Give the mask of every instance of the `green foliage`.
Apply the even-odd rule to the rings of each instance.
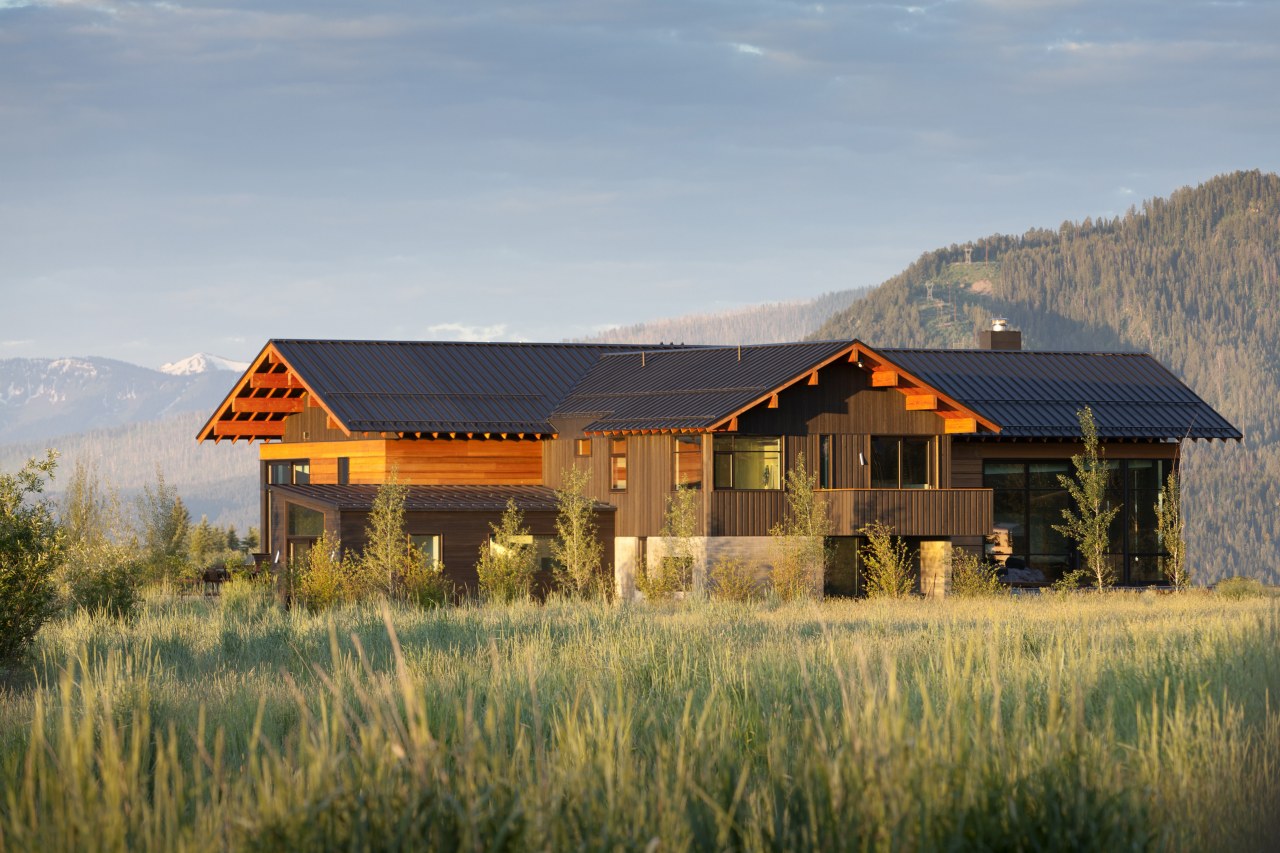
[[[147,580],[163,583],[173,583],[188,579],[193,576],[189,559],[190,515],[175,489],[166,483],[163,472],[157,467],[155,484],[146,484],[138,501],[139,540],[143,551]]]
[[[260,536],[257,527],[250,527],[247,534],[242,541],[242,548],[249,553],[257,553],[260,546]]]
[[[756,566],[737,559],[724,559],[716,562],[710,570],[711,588],[711,597],[720,600],[738,602],[756,601],[764,597],[766,586],[759,578]]]
[[[979,555],[962,549],[957,549],[953,552],[952,567],[951,594],[963,598],[976,598],[1008,595],[1008,587],[999,580],[996,566],[983,560]]]
[[[1262,583],[1255,578],[1237,576],[1218,581],[1213,587],[1215,594],[1225,599],[1234,600],[1249,598],[1267,597],[1269,593]]]
[[[263,581],[240,576],[234,577],[221,585],[219,601],[223,614],[231,618],[251,620],[260,618],[271,610],[273,606],[270,584]]]
[[[588,469],[572,467],[563,472],[563,485],[556,490],[557,502],[556,538],[551,545],[552,556],[555,561],[555,578],[559,589],[575,597],[592,598],[603,596],[606,590],[601,570],[604,546],[599,540],[594,514],[594,502],[587,491],[590,475]]]
[[[365,534],[365,544],[361,559],[363,572],[368,576],[381,578],[384,589],[392,590],[415,560],[406,547],[407,537],[405,526],[405,506],[408,490],[393,471],[387,480],[377,490],[368,519]]]
[[[697,532],[700,503],[702,498],[700,490],[678,486],[672,496],[668,497],[661,534],[665,548],[655,566],[639,569],[636,579],[637,588],[648,600],[655,601],[673,599],[678,594],[687,594],[693,591],[695,559],[693,539]]]
[[[1055,593],[1063,594],[1077,591],[1085,587],[1090,582],[1090,573],[1085,569],[1075,569],[1064,573],[1061,577],[1050,585],[1050,590]]]
[[[895,599],[908,597],[914,592],[916,581],[911,554],[904,540],[893,535],[892,527],[877,521],[862,528],[859,532],[868,540],[861,552],[865,567],[867,593],[869,597]]]
[[[294,592],[308,610],[314,613],[327,610],[338,605],[365,601],[381,591],[381,576],[370,572],[363,561],[343,552],[339,538],[325,531],[313,544],[299,565],[291,567],[294,578]]]
[[[1115,581],[1113,564],[1106,554],[1109,549],[1111,525],[1120,511],[1120,506],[1109,506],[1107,492],[1111,477],[1111,471],[1103,457],[1091,408],[1086,406],[1077,412],[1084,445],[1083,452],[1072,457],[1074,477],[1059,475],[1058,480],[1075,504],[1075,509],[1062,509],[1065,524],[1052,526],[1055,530],[1073,542],[1084,558],[1087,569],[1096,588],[1101,590],[1112,585]]]
[[[524,527],[523,514],[510,498],[498,525],[490,525],[493,532],[490,542],[481,545],[477,567],[479,590],[482,598],[488,601],[507,603],[526,600],[530,597],[536,568],[536,553],[529,530]]]
[[[59,505],[59,520],[65,534],[64,558],[57,574],[57,580],[67,606],[122,619],[133,618],[141,603],[141,588],[145,566],[136,538],[129,529],[118,495],[113,490],[101,488],[95,473],[81,460],[76,464]]]
[[[1269,600],[1226,602],[1207,596],[1037,598],[975,601],[822,602],[803,609],[716,605],[667,613],[570,601],[553,607],[341,608],[319,616],[270,608],[244,616],[204,600],[153,599],[138,623],[127,628],[80,617],[51,624],[38,636],[29,686],[0,692],[0,838],[6,850],[689,850],[1264,850],[1273,847],[1280,814],[1280,662],[1274,652],[1280,616]]]
[[[826,568],[829,558],[825,543],[833,528],[825,498],[818,491],[816,473],[810,474],[807,470],[803,453],[799,453],[793,468],[787,472],[785,485],[787,505],[784,520],[769,530],[774,539],[776,556],[772,576],[773,591],[783,600],[814,599],[822,597]]]
[[[1155,508],[1158,540],[1166,554],[1161,563],[1162,570],[1171,585],[1179,592],[1190,588],[1191,576],[1186,557],[1185,525],[1181,510],[1181,488],[1177,471],[1171,471],[1159,495]]]
[[[63,555],[63,537],[48,503],[35,497],[43,492],[46,478],[52,478],[56,467],[57,452],[49,450],[43,460],[31,459],[14,474],[0,474],[0,663],[11,662],[21,657],[42,625],[54,613],[56,593],[53,577]]]
[[[407,550],[393,594],[399,600],[424,608],[443,606],[451,601],[455,593],[454,583],[445,576],[443,563],[434,559],[406,539]]]

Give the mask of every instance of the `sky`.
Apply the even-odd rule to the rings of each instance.
[[[803,297],[879,283],[931,248],[1109,214],[1230,170],[1280,167],[1280,2],[1145,0],[948,0],[944,2],[800,3],[749,0],[373,2],[101,2],[94,0],[0,0],[0,358],[99,355],[154,366],[200,351],[247,360],[270,338],[559,340],[648,319]]]

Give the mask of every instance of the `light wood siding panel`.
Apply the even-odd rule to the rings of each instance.
[[[380,484],[386,481],[386,446],[388,442],[383,440],[360,440],[362,441],[273,443],[259,445],[260,458],[265,461],[300,459],[310,459],[312,481],[318,484],[337,484],[337,458],[343,456],[350,458],[350,484]]]
[[[395,440],[386,442],[386,463],[389,471],[395,469],[401,482],[417,485],[542,485],[542,450],[537,440],[466,440],[424,439],[420,440]]]

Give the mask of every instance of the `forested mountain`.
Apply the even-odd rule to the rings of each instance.
[[[770,343],[801,340],[821,326],[835,313],[845,309],[871,291],[869,287],[824,294],[814,299],[765,304],[715,313],[694,314],[610,329],[582,341],[596,343],[651,343],[660,342],[718,344],[724,345]]]
[[[1185,445],[1186,513],[1192,560],[1206,578],[1249,573],[1280,583],[1280,402],[1280,177],[1255,171],[1230,174],[1143,204],[1120,217],[1064,223],[1056,230],[1032,230],[1020,236],[995,236],[973,241],[969,264],[961,245],[930,252],[858,303],[856,309],[840,311],[812,335],[816,338],[859,338],[874,346],[973,346],[975,335],[993,316],[1005,316],[1022,331],[1027,349],[1141,350],[1151,352],[1245,433],[1243,444]]]
[[[204,514],[216,526],[234,525],[241,533],[258,524],[258,456],[256,447],[243,443],[197,444],[195,436],[210,412],[190,412],[152,421],[0,446],[0,471],[14,471],[29,457],[42,456],[48,446],[57,449],[60,455],[57,472],[50,486],[50,495],[58,496],[78,461],[84,460],[102,483],[117,489],[126,501],[141,493],[144,485],[155,484],[158,466],[168,485],[175,487],[197,522]]]

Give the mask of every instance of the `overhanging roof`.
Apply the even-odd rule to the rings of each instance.
[[[1241,433],[1152,356],[1139,353],[1115,353],[961,350],[880,349],[885,358],[1000,425],[1002,438],[1078,438],[1080,434],[1077,412],[1086,405],[1092,410],[1100,437],[1114,439],[1241,439]]]

